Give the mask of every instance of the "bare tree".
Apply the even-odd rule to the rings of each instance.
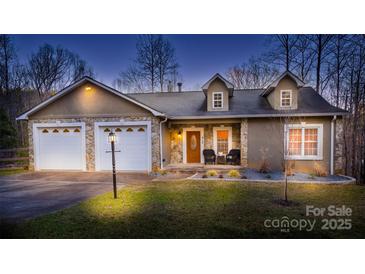
[[[9,35],[2,34],[4,35],[0,35],[0,88],[3,92],[8,91],[10,90],[11,86],[11,75],[10,77],[12,64],[16,57],[15,50],[11,39]]]
[[[129,92],[131,91],[138,92],[143,92],[149,89],[150,92],[155,92],[157,88],[162,92],[168,80],[176,82],[179,66],[176,60],[175,51],[170,42],[161,35],[140,35],[136,44],[137,57],[133,65],[119,75],[115,82],[120,84],[125,89]]]
[[[92,72],[91,68],[88,68],[85,61],[81,60],[78,56],[64,48],[59,46],[55,48],[49,44],[45,44],[39,48],[38,52],[33,54],[32,55],[29,61],[28,74],[29,81],[31,88],[37,91],[40,97],[41,97],[50,92],[61,89],[71,82],[76,80],[85,75],[91,76]]]
[[[315,34],[317,35],[311,35],[310,38],[313,42],[314,48],[313,48],[316,60],[315,68],[316,86],[316,91],[320,93],[322,93],[323,89],[324,88],[326,84],[322,84],[329,80],[328,74],[328,70],[327,72],[326,76],[322,76],[321,74],[323,69],[323,65],[325,60],[329,53],[329,49],[328,51],[330,41],[333,37],[333,35]]]
[[[295,49],[296,53],[295,57],[293,61],[294,65],[293,64],[294,69],[293,70],[296,75],[304,82],[309,82],[310,80],[311,72],[313,68],[314,58],[314,52],[312,49],[311,41],[308,36],[309,35],[298,35],[298,39],[295,45]]]
[[[226,73],[228,80],[232,82],[236,89],[252,89],[263,88],[276,78],[279,72],[276,68],[271,66],[267,63],[262,61],[258,58],[250,58],[249,63],[244,63],[238,66],[238,65],[228,69]]]

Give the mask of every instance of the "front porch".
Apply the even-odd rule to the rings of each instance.
[[[223,170],[230,169],[239,169],[243,167],[247,167],[247,134],[248,124],[247,119],[221,119],[219,120],[205,120],[183,121],[171,121],[166,125],[164,137],[165,139],[165,149],[168,150],[163,159],[165,169],[173,170],[192,169],[196,170],[217,169]],[[238,159],[239,165],[216,164],[226,162],[226,156],[232,149],[239,150],[240,154]],[[204,150],[213,150],[216,156],[215,164],[208,163],[205,166]]]

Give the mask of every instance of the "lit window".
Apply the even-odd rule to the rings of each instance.
[[[138,131],[140,132],[144,132],[145,131],[144,128],[139,128]]]
[[[48,133],[48,130],[47,129],[43,129],[42,133]]]
[[[108,128],[106,128],[105,127],[104,132],[110,132],[110,129]]]
[[[59,129],[55,129],[51,132],[56,133],[60,132],[57,130]]]
[[[69,131],[67,128],[63,130],[64,133],[68,133]]]
[[[322,158],[322,137],[323,125],[289,125],[287,132],[287,149],[286,158],[291,159],[318,159]]]
[[[281,107],[291,107],[292,103],[292,91],[290,90],[281,90]]]
[[[217,130],[217,153],[220,154],[228,154],[228,130]]]
[[[223,92],[213,92],[213,108],[223,108]]]
[[[74,131],[74,132],[79,133],[80,131],[77,127]]]
[[[120,128],[116,128],[115,132],[121,132],[122,130]]]
[[[133,129],[131,128],[129,128],[128,127],[127,132],[133,132]]]

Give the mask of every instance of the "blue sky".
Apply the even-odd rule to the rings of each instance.
[[[217,72],[224,74],[228,67],[247,61],[251,56],[262,53],[267,45],[266,41],[268,37],[264,35],[165,35],[175,47],[177,59],[180,65],[180,73],[183,75],[184,89],[195,89],[205,82],[212,75]],[[113,80],[117,77],[118,73],[128,67],[135,57],[135,45],[138,35],[13,35],[14,41],[20,61],[26,61],[33,51],[34,53],[40,45],[47,43],[55,46],[60,45],[78,54],[90,64],[94,69],[97,79],[111,86]]]

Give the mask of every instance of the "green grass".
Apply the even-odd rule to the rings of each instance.
[[[289,185],[289,199],[294,202],[289,206],[281,205],[278,201],[282,195],[283,189],[281,184],[268,184],[233,182],[203,181],[182,181],[178,182],[158,182],[131,186],[119,191],[119,199],[113,200],[111,192],[86,201],[67,209],[14,226],[11,230],[11,237],[20,238],[365,238],[365,187],[354,185],[315,185],[293,184]],[[289,233],[272,228],[265,228],[263,224],[266,218],[280,218],[284,216],[291,218],[305,218],[305,205],[313,205],[318,207],[339,206],[345,205],[352,208],[352,230],[321,231],[320,225],[316,225],[315,230],[311,232],[300,231],[293,228]]]
[[[26,170],[25,169],[20,167],[21,168],[10,168],[0,169],[0,176],[5,176],[21,173],[28,171]]]

